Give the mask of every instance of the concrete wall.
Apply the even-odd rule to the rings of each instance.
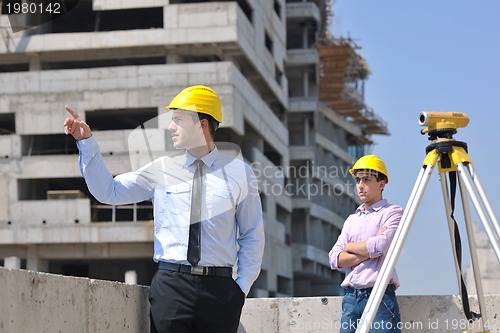
[[[239,332],[255,333],[259,332],[272,333],[305,333],[328,332],[338,332],[341,313],[342,297],[306,297],[300,298],[248,299],[245,305]],[[398,296],[401,313],[402,333],[427,332],[443,333],[448,332],[463,332],[461,325],[466,325],[466,320],[461,309],[461,303],[459,297],[455,296]],[[500,295],[490,295],[485,298],[490,325],[491,333],[500,332]],[[471,309],[478,311],[477,301],[471,298]]]
[[[85,278],[74,278],[22,270],[11,270],[1,268],[0,273],[1,286],[0,291],[0,332],[12,333],[23,332],[148,332],[148,311],[147,288],[111,282],[98,281]]]
[[[149,332],[149,308],[147,287],[85,278],[76,278],[22,270],[0,268],[0,332],[12,333],[53,332]],[[341,297],[311,297],[309,298],[281,298],[247,299],[242,315],[239,333],[290,333],[336,332],[341,311]],[[460,326],[465,324],[461,309],[459,298],[455,296],[403,296],[399,298],[402,316],[403,332],[454,332],[463,331]],[[500,295],[488,295],[486,300],[491,333],[500,332]],[[473,310],[478,308],[475,300],[471,299]]]

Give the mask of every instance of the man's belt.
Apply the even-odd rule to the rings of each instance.
[[[212,267],[194,266],[178,264],[163,262],[159,262],[159,269],[163,269],[173,271],[195,275],[211,276],[232,277],[232,267]]]
[[[357,288],[346,287],[348,288],[345,288],[346,293],[353,293],[357,296],[363,294],[370,296],[371,293],[374,287],[355,289]],[[386,292],[391,292],[396,290],[395,285],[391,283],[390,285],[389,283],[386,289]]]

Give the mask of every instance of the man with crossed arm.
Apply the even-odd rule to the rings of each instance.
[[[403,212],[401,207],[389,204],[382,196],[383,189],[389,181],[388,174],[385,164],[379,157],[372,155],[367,155],[360,158],[349,171],[355,177],[357,193],[362,203],[355,212],[347,218],[339,237],[329,254],[330,268],[345,271],[346,276],[341,285],[346,291],[342,304],[341,333],[354,333],[356,329],[377,278],[390,245],[400,221]],[[395,289],[399,287],[399,280],[395,271],[394,271],[376,315],[370,332],[399,332],[400,313],[395,293]]]

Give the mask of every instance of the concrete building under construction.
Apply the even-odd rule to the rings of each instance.
[[[344,220],[359,204],[348,169],[372,142],[371,135],[388,134],[387,126],[364,102],[364,82],[370,71],[352,40],[332,38],[328,30],[331,23],[332,4],[328,0],[305,1],[264,0],[208,1],[178,0],[65,0],[65,15],[0,15],[0,258],[5,266],[69,275],[121,281],[125,280],[148,285],[157,267],[152,259],[153,219],[151,201],[121,206],[101,205],[88,191],[77,164],[78,152],[73,138],[62,135],[62,124],[67,115],[63,106],[68,103],[86,119],[99,143],[107,165],[114,175],[129,171],[134,167],[134,151],[130,145],[134,130],[144,124],[144,132],[153,151],[160,151],[169,148],[167,124],[160,116],[163,108],[184,86],[198,84],[210,85],[222,99],[223,120],[215,141],[236,143],[258,176],[265,221],[266,247],[262,270],[249,295],[255,297],[337,295],[342,275],[328,267],[328,253],[338,236]]]

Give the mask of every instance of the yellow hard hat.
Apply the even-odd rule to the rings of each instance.
[[[365,155],[357,160],[353,167],[349,171],[353,177],[358,170],[372,170],[382,174],[386,177],[386,183],[390,182],[389,181],[388,172],[385,163],[378,156],[372,155]]]
[[[172,100],[168,106],[165,106],[166,109],[181,109],[201,113],[207,114],[213,117],[217,122],[221,123],[222,121],[221,103],[217,94],[209,87],[201,85],[194,85],[196,86],[191,86],[184,89]]]

